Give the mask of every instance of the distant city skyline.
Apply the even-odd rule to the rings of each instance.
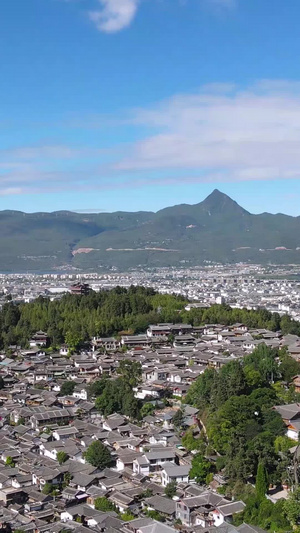
[[[2,62],[0,137],[0,210],[9,209],[28,212],[66,210],[83,212],[154,211],[181,203],[195,204],[201,201],[216,187],[252,213],[269,212],[300,216],[300,80],[294,63],[300,51],[299,25],[300,5],[297,1],[272,0],[272,4],[258,0],[104,0],[11,0],[2,6],[2,30],[0,34],[0,51]]]

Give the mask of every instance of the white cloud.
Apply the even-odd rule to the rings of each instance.
[[[300,178],[300,88],[298,82],[277,81],[273,82],[266,80],[244,90],[230,85],[207,86],[195,94],[179,95],[158,104],[151,109],[141,109],[136,111],[132,120],[136,125],[154,129],[155,133],[134,144],[129,155],[114,166],[120,171],[164,170],[192,169],[202,172],[199,180],[234,181],[261,179]]]
[[[30,146],[17,146],[0,151],[0,195],[9,194],[64,191],[73,190],[92,191],[152,186],[207,182],[212,183],[285,179],[300,179],[300,82],[262,80],[251,86],[241,88],[233,84],[212,84],[203,86],[196,93],[176,95],[149,108],[126,110],[122,116],[118,113],[107,120],[118,138],[125,133],[123,142],[102,149],[97,145],[98,137],[97,130],[90,146],[77,145],[44,144],[40,141]],[[128,143],[126,123],[132,135],[132,128],[136,128],[134,135],[138,142]],[[86,125],[80,120],[80,129],[90,128],[90,116]],[[106,119],[101,116],[101,128]]]
[[[13,187],[9,188],[4,188],[0,189],[0,196],[9,196],[22,194],[22,192],[23,192],[21,188]]]
[[[103,178],[102,170],[105,166],[104,160],[107,156],[107,150],[82,146],[78,147],[63,145],[41,145],[37,145],[9,148],[11,149],[0,150],[0,195],[7,195],[68,190],[75,188],[82,190],[93,189],[98,181]]]
[[[89,15],[90,19],[94,22],[98,30],[108,33],[112,33],[117,32],[129,26],[133,20],[137,12],[139,0],[98,0],[101,6],[100,10],[90,12]]]

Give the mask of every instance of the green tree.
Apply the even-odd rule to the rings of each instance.
[[[167,484],[164,491],[167,497],[171,499],[176,495],[177,488],[177,484],[176,481],[171,481],[171,482]]]
[[[105,497],[98,497],[100,498],[96,498],[94,504],[95,504],[95,508],[96,510],[105,512],[112,511],[116,511],[116,506],[109,500]]]
[[[263,343],[258,345],[256,349],[249,355],[244,358],[244,365],[246,368],[249,364],[252,369],[259,371],[264,381],[269,383],[273,382],[275,378],[279,375],[278,365],[276,361],[277,351],[273,349],[268,347]]]
[[[256,495],[259,500],[263,500],[264,499],[268,489],[268,481],[266,469],[263,462],[261,460],[258,465],[257,473],[256,478],[256,483],[255,487],[256,491]]]
[[[281,350],[279,354],[280,362],[279,370],[282,376],[283,380],[289,383],[291,380],[293,376],[300,374],[300,363],[287,354],[285,350]]]
[[[189,388],[187,395],[185,399],[186,403],[194,405],[202,411],[209,403],[211,399],[214,383],[216,376],[216,371],[212,369],[206,369],[196,380]]]
[[[65,452],[64,451],[60,451],[58,452],[57,453],[57,460],[60,465],[61,465],[69,459],[69,455]]]
[[[277,436],[284,435],[286,430],[282,419],[278,412],[272,409],[264,409],[262,412],[262,421],[264,430],[269,432],[276,438]]]
[[[71,351],[76,350],[77,350],[84,340],[81,334],[79,333],[77,327],[75,330],[75,328],[67,331],[65,335],[65,343],[69,346]]]
[[[102,469],[111,465],[112,461],[111,453],[108,449],[101,441],[95,440],[87,449],[87,450],[84,454],[86,461],[96,467]]]
[[[90,384],[88,388],[88,397],[90,398],[97,397],[101,396],[105,388],[107,382],[107,378],[103,377],[101,380],[97,380]]]
[[[44,488],[43,486],[42,493],[46,495],[47,495],[51,494],[54,488],[54,486],[50,483],[45,483]]]
[[[270,531],[276,531],[280,532],[282,531],[286,531],[290,530],[289,525],[284,509],[285,500],[281,499],[280,500],[276,502],[273,506],[271,516],[271,520],[269,528]],[[263,521],[261,523],[261,527],[265,527],[265,525]],[[266,519],[266,516],[263,518]]]
[[[166,519],[165,518],[162,514],[155,510],[150,510],[148,509],[145,513],[146,515],[154,520],[161,522],[165,522]]]
[[[254,389],[263,386],[264,382],[260,372],[254,368],[254,366],[250,364],[249,364],[244,367],[244,373],[246,382],[249,389]]]
[[[154,415],[153,414],[155,410],[155,406],[152,403],[148,402],[146,402],[142,407],[140,411],[141,417],[143,418],[150,415]]]
[[[213,447],[220,453],[225,453],[236,441],[240,436],[240,439],[247,440],[247,430],[248,429],[250,422],[253,430],[253,425],[259,424],[260,414],[254,401],[249,397],[245,395],[233,396],[223,403],[213,414],[208,420],[207,427],[208,436]]]
[[[120,361],[119,367],[117,371],[122,377],[124,381],[132,387],[136,387],[139,382],[140,382],[142,374],[142,368],[140,363],[135,361],[130,361],[129,359],[125,359],[125,360]]]
[[[298,487],[294,492],[290,492],[288,497],[286,501],[284,502],[283,509],[286,516],[291,526],[294,527],[298,525],[300,514],[300,487]]]
[[[226,385],[227,393],[228,397],[240,395],[245,393],[246,389],[246,383],[243,368],[239,361],[232,361],[220,368],[220,378]]]
[[[200,484],[205,483],[207,475],[211,472],[212,468],[212,464],[202,455],[198,454],[193,457],[191,464],[191,469],[189,473],[189,477],[196,480],[196,482]]]
[[[96,399],[95,406],[104,416],[108,416],[113,413],[116,412],[123,414],[133,419],[138,419],[140,415],[140,406],[139,402],[135,397],[131,386],[126,383],[122,377],[115,380],[107,380],[103,393]]]
[[[292,439],[284,435],[281,435],[276,438],[274,444],[276,454],[277,453],[284,453],[289,452],[290,449],[295,446],[295,441]]]
[[[182,427],[184,420],[184,414],[182,410],[180,409],[178,409],[174,415],[172,419],[172,422],[174,426],[176,429],[180,429]]]
[[[182,438],[182,445],[189,451],[197,450],[201,453],[204,454],[206,446],[204,440],[201,438],[195,438],[193,433],[193,429],[189,428],[186,432]]]
[[[134,520],[136,518],[133,514],[128,511],[125,512],[120,515],[121,520],[125,521],[126,522]]]
[[[70,472],[65,472],[64,477],[64,483],[67,487],[68,486],[72,478],[72,476]]]
[[[276,394],[273,388],[261,387],[263,388],[258,388],[252,391],[249,397],[254,403],[255,407],[259,410],[273,407],[276,404],[277,398]]]
[[[15,466],[15,462],[11,456],[7,456],[5,463],[8,466],[12,468],[16,467]]]
[[[63,383],[61,387],[60,394],[62,396],[68,396],[73,394],[76,384],[75,382],[71,381],[67,381]]]

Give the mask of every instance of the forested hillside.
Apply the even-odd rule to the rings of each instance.
[[[17,272],[53,270],[63,268],[75,267],[86,270],[109,270],[113,265],[122,271],[132,267],[182,266],[182,262],[188,266],[199,265],[208,260],[223,263],[234,263],[243,261],[266,264],[270,261],[275,264],[300,263],[299,244],[300,218],[279,214],[273,215],[266,213],[256,215],[248,212],[229,197],[215,189],[206,199],[194,205],[181,204],[154,212],[81,214],[64,211],[49,213],[24,213],[16,211],[0,211],[0,270]]]
[[[17,344],[25,346],[33,333],[39,330],[46,331],[54,348],[65,341],[73,346],[88,340],[95,335],[106,336],[122,332],[137,333],[145,332],[149,324],[155,324],[164,322],[187,323],[197,326],[202,324],[213,323],[228,325],[241,322],[250,328],[265,328],[275,331],[281,329],[284,334],[289,333],[300,335],[300,324],[285,316],[281,317],[275,313],[271,313],[263,309],[252,311],[244,309],[233,309],[225,305],[215,305],[207,309],[193,309],[189,311],[185,311],[186,300],[180,296],[159,294],[152,289],[140,287],[132,287],[128,289],[118,287],[110,291],[93,292],[85,296],[64,295],[60,300],[51,301],[44,298],[39,298],[31,303],[16,305],[12,303],[6,303],[0,313],[0,343],[1,347]]]
[[[191,449],[198,447],[199,451],[194,466],[196,476],[204,472],[201,482],[210,480],[206,477],[215,472],[222,472],[228,482],[222,488],[221,493],[241,499],[247,503],[244,513],[236,516],[236,523],[248,522],[268,530],[288,531],[291,527],[287,517],[293,506],[292,497],[285,504],[283,499],[275,505],[266,499],[265,495],[270,486],[278,487],[286,484],[291,487],[295,486],[295,475],[293,463],[293,455],[289,451],[295,446],[295,442],[286,436],[286,430],[281,416],[272,408],[276,405],[300,402],[300,394],[295,392],[293,386],[288,386],[293,375],[300,373],[300,364],[287,355],[286,349],[273,350],[262,344],[241,361],[230,362],[217,371],[213,369],[207,369],[190,388],[185,401],[199,408],[199,418],[207,431],[199,441],[192,438],[191,432],[187,432],[183,439],[183,444]],[[208,461],[206,456],[217,456],[216,461]]]

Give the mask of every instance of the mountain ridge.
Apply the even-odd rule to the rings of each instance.
[[[222,192],[218,189],[214,189],[205,199],[195,204],[187,204],[189,203],[177,204],[174,206],[167,206],[156,211],[145,211],[141,210],[137,211],[110,211],[112,212],[104,211],[96,211],[90,212],[66,210],[46,211],[27,212],[18,210],[0,210],[0,215],[6,213],[12,214],[33,215],[37,215],[41,214],[45,215],[64,214],[92,216],[105,215],[114,215],[128,213],[133,214],[131,215],[142,213],[157,214],[166,210],[175,208],[186,207],[195,207],[201,205],[206,205],[209,201],[217,199],[220,201],[225,199],[230,201],[232,205],[234,204],[244,211],[255,216],[267,214],[276,216],[281,215],[293,218],[299,218],[300,214],[295,216],[280,212],[276,213],[270,213],[266,211],[256,214],[255,215],[241,206],[227,194]]]
[[[233,263],[240,262],[271,263],[300,263],[300,218],[282,214],[252,214],[227,195],[216,189],[202,201],[196,204],[182,204],[161,209],[155,213],[150,211],[99,213],[82,213],[67,211],[28,213],[6,210],[0,212],[0,271],[18,272],[30,270],[39,271],[77,268],[87,270],[109,270],[113,268],[124,270],[137,267],[184,266],[193,266],[208,262]]]
[[[233,204],[237,205],[242,210],[246,211],[243,207],[239,206],[239,204],[234,200],[226,194],[222,192],[218,189],[214,189],[205,199],[195,204],[189,204],[185,203],[172,206],[168,206],[161,209],[157,211],[142,211],[144,210],[129,212],[119,210],[110,212],[104,211],[86,212],[67,210],[46,211],[26,212],[18,210],[0,210],[0,214],[5,213],[31,215],[44,214],[46,215],[53,214],[51,215],[58,214],[87,215],[91,216],[100,215],[112,215],[122,213],[129,213],[134,214],[143,213],[156,214],[163,211],[167,209],[171,209],[174,207],[192,207],[206,204],[212,200],[217,200],[221,203],[221,200],[229,200]]]

